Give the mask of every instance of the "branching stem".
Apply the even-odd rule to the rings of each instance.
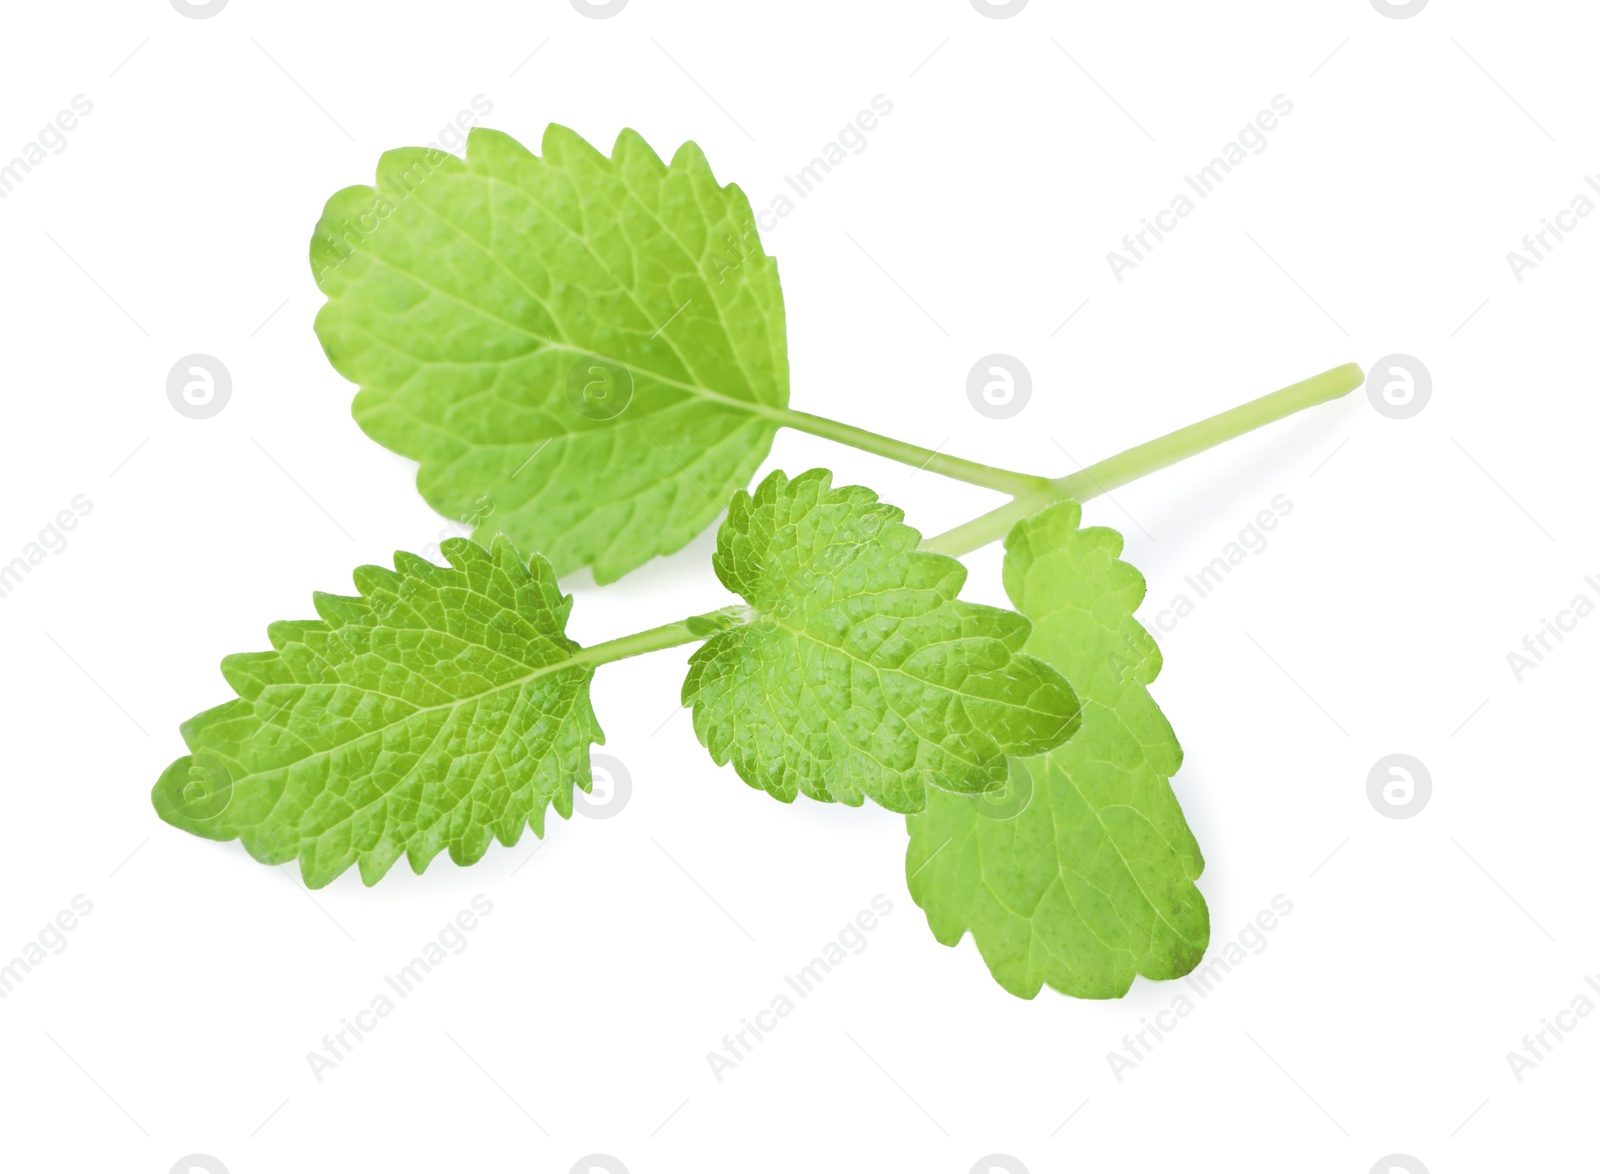
[[[1356,364],[1346,364],[1127,450],[1067,476],[1049,479],[1008,472],[948,457],[818,417],[804,417],[815,425],[805,430],[909,463],[912,452],[928,454],[921,467],[992,488],[1004,488],[1016,494],[1011,502],[922,543],[922,548],[958,557],[1004,537],[1015,523],[1061,500],[1086,501],[1215,446],[1306,409],[1345,395],[1363,383],[1365,374]],[[574,654],[571,663],[597,665],[704,640],[712,635],[749,622],[754,613],[744,605],[733,605],[585,648]]]
[[[1132,448],[1069,475],[1052,480],[1047,487],[1016,495],[1010,502],[949,531],[925,540],[922,548],[958,557],[1004,537],[1015,523],[1060,500],[1086,501],[1220,444],[1311,407],[1341,397],[1360,386],[1366,376],[1356,364],[1345,364]]]

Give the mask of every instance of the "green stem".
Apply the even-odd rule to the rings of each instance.
[[[923,548],[958,557],[1003,537],[1015,523],[1060,500],[1086,501],[1220,444],[1311,407],[1336,399],[1360,386],[1366,376],[1357,364],[1345,364],[1125,451],[1074,473],[1051,481],[1048,486],[1018,494],[1010,503],[923,542]]]
[[[747,623],[751,615],[750,609],[742,605],[734,605],[584,648],[572,656],[571,663],[598,665],[690,643],[701,642],[716,633]]]
[[[1007,504],[925,542],[922,548],[959,556],[1003,537],[1015,523],[1060,500],[1086,501],[1212,447],[1300,411],[1347,394],[1362,383],[1365,375],[1357,365],[1347,364],[1122,452],[1073,474],[1051,480],[1015,474],[932,453],[823,418],[784,412],[815,424],[807,431],[989,487],[1011,489],[1018,494]],[[598,665],[698,641],[749,622],[755,613],[745,605],[733,605],[578,650],[566,663]],[[919,462],[909,460],[912,453],[923,453],[963,472],[950,472],[926,458]],[[983,470],[985,480],[970,475],[971,470]],[[860,437],[872,438],[873,444],[857,443]]]
[[[680,381],[655,372],[641,370],[640,375],[667,386],[677,388],[718,406],[759,416],[785,427],[808,433],[954,479],[1015,495],[1043,489],[1050,485],[1050,479],[985,465],[907,443],[825,417],[719,393],[696,383]],[[578,348],[548,344],[557,349],[580,355]]]
[[[996,468],[887,437],[831,419],[789,409],[770,409],[763,413],[789,427],[954,479],[1016,495],[1045,491],[1052,484],[1049,478]]]

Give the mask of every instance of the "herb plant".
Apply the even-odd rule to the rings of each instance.
[[[1146,589],[1112,529],[1080,526],[1080,503],[1228,439],[1354,389],[1363,373],[1347,364],[1063,477],[1050,478],[993,468],[790,409],[783,301],[775,261],[762,251],[743,192],[718,182],[692,142],[665,165],[636,133],[624,130],[608,159],[568,129],[550,126],[538,157],[501,132],[472,130],[465,159],[423,148],[387,152],[374,187],[349,187],[331,197],[311,241],[312,270],[327,299],[315,327],[333,367],[359,386],[352,412],[371,438],[419,463],[418,489],[437,510],[472,522],[475,538],[445,541],[442,567],[411,554],[354,571],[357,596],[314,595],[318,619],[271,624],[270,651],[227,656],[222,673],[237,696],[180,727],[189,751],[160,775],[152,799],[162,820],[201,837],[239,841],[262,863],[298,862],[307,885],[323,887],[353,865],[374,885],[402,855],[419,874],[441,850],[463,866],[572,810],[572,787],[590,788],[589,747],[604,740],[588,691],[600,665],[694,643],[681,698],[713,759],[781,801],[874,802],[908,817],[907,883],[939,940],[953,946],[969,931],[998,983],[1027,998],[1046,985],[1078,997],[1120,997],[1138,973],[1158,980],[1188,973],[1206,950],[1210,920],[1196,883],[1204,862],[1169,784],[1182,751],[1148,690],[1162,663],[1154,641],[1133,617]],[[568,638],[559,575],[587,566],[600,584],[684,546],[725,511],[712,569],[742,603],[584,648]],[[1012,496],[1009,503],[927,540],[866,487],[834,485],[827,470],[773,474],[746,491],[779,427],[791,427]],[[961,601],[962,555],[1004,537],[1007,610]]]

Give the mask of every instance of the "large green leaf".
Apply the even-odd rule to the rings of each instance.
[[[401,149],[381,156],[376,187],[345,188],[330,199],[311,241],[312,270],[329,300],[317,316],[316,331],[333,366],[361,387],[352,409],[360,426],[381,444],[420,462],[418,489],[437,510],[547,556],[562,574],[587,564],[601,583],[685,544],[714,520],[734,490],[745,487],[768,450],[789,394],[784,309],[775,262],[760,250],[747,198],[736,186],[719,187],[699,147],[686,142],[667,167],[635,132],[622,132],[608,160],[572,131],[551,124],[537,158],[511,137],[481,128],[471,131],[465,161],[434,149]]]
[[[787,802],[798,794],[858,806],[865,796],[896,812],[921,811],[929,787],[974,794],[1004,785],[1007,754],[1039,754],[1071,736],[1078,723],[1078,701],[1060,673],[1021,651],[1031,624],[1017,613],[957,600],[966,572],[955,558],[917,550],[920,534],[902,522],[903,514],[860,486],[833,488],[826,470],[812,470],[791,480],[774,471],[755,492],[734,495],[713,562],[721,581],[753,609],[749,623],[715,635],[693,655],[682,694],[700,739],[720,765],[732,761],[743,780]]]
[[[403,853],[418,873],[444,848],[459,865],[479,860],[493,837],[513,846],[528,824],[541,836],[546,805],[570,817],[574,781],[589,789],[588,746],[604,739],[588,700],[592,670],[563,632],[572,600],[559,594],[553,569],[540,557],[525,566],[507,541],[498,540],[490,550],[458,538],[442,544],[448,568],[400,552],[393,571],[369,565],[355,570],[358,598],[316,594],[317,621],[276,622],[267,630],[273,651],[228,656],[221,669],[238,698],[197,715],[181,727],[191,753],[171,764],[153,789],[153,802],[162,819],[194,834],[217,840],[241,839],[255,858],[274,865],[298,858],[307,885],[323,886],[356,862],[366,883],[374,884]]]
[[[1122,537],[1110,528],[1079,529],[1079,505],[1066,501],[1016,526],[1007,539],[1004,578],[1009,598],[1035,625],[1025,649],[1061,670],[1083,699],[1082,727],[1073,739],[1044,756],[1016,764],[1004,791],[977,800],[931,793],[926,811],[909,817],[908,884],[939,942],[954,946],[969,930],[996,980],[1011,993],[1032,998],[1044,983],[1077,997],[1120,997],[1138,973],[1157,980],[1182,976],[1198,964],[1209,938],[1209,912],[1194,882],[1204,863],[1168,781],[1181,764],[1181,751],[1170,726],[1146,689],[1162,665],[1157,645],[1132,616],[1146,591],[1139,571],[1119,559]]]

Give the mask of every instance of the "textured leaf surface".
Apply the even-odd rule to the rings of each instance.
[[[268,629],[273,651],[228,656],[221,669],[239,698],[195,716],[181,728],[191,754],[172,763],[154,788],[153,801],[162,819],[194,834],[218,840],[240,839],[255,858],[274,865],[298,858],[307,885],[324,886],[355,862],[367,884],[374,884],[403,853],[418,873],[444,848],[459,865],[482,857],[493,836],[510,847],[529,824],[541,836],[546,805],[570,817],[574,780],[589,788],[588,745],[604,740],[588,699],[593,668],[573,658],[580,648],[563,634],[572,599],[559,594],[553,569],[538,556],[527,567],[504,539],[490,549],[456,538],[443,544],[449,568],[397,553],[394,571],[367,565],[354,572],[359,598],[316,594],[317,621],[276,622]]]
[[[969,930],[996,980],[1012,994],[1032,998],[1044,984],[1077,997],[1109,998],[1124,995],[1136,974],[1159,980],[1185,975],[1199,962],[1209,938],[1209,912],[1195,884],[1204,863],[1168,781],[1181,764],[1181,750],[1169,725],[1146,689],[1162,666],[1158,647],[1132,615],[1146,593],[1143,577],[1119,558],[1123,539],[1110,528],[1079,529],[1079,506],[1068,501],[1017,525],[1008,537],[1004,574],[1008,596],[1035,625],[1026,649],[1060,669],[1083,699],[1082,727],[1071,741],[1042,757],[1018,763],[1004,792],[976,800],[932,793],[926,811],[909,818],[908,882],[938,941],[954,946]]]
[[[589,564],[601,583],[682,546],[713,521],[733,491],[746,486],[768,449],[789,395],[784,312],[776,265],[760,248],[747,199],[736,186],[719,187],[699,147],[687,142],[667,167],[635,132],[623,131],[608,159],[570,130],[550,125],[538,158],[506,134],[474,128],[464,160],[432,149],[387,151],[379,162],[377,186],[345,188],[330,199],[312,239],[311,265],[327,301],[315,327],[332,365],[360,388],[352,409],[360,426],[379,443],[419,462],[418,489],[438,511],[546,555],[561,574]]]
[[[750,623],[713,637],[692,656],[682,700],[693,707],[696,733],[720,765],[732,761],[743,780],[787,802],[798,794],[858,806],[865,796],[896,812],[920,811],[928,787],[971,793],[1003,786],[1007,754],[1037,754],[1070,737],[1078,722],[1078,701],[1060,673],[1020,651],[1031,629],[1027,620],[1013,612],[956,600],[967,573],[957,559],[917,550],[920,534],[902,522],[903,513],[861,486],[830,488],[830,473],[815,469],[792,480],[775,471],[751,494],[734,495],[713,562],[719,578],[754,610]]]

